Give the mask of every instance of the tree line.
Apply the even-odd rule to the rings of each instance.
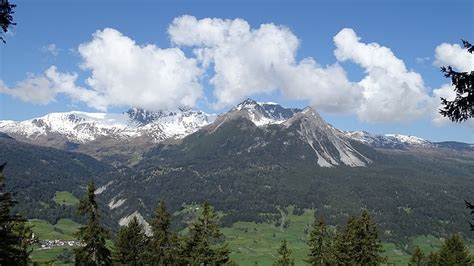
[[[90,182],[84,197],[78,207],[78,213],[86,218],[86,224],[79,228],[77,236],[81,244],[74,249],[75,265],[237,265],[230,258],[230,251],[220,230],[217,214],[209,204],[203,203],[200,216],[186,228],[187,234],[180,234],[172,228],[172,216],[163,201],[160,202],[150,223],[151,232],[147,234],[143,224],[135,216],[125,225],[120,228],[112,246],[107,240],[111,238],[111,233],[100,221],[101,214],[96,200],[94,183]],[[377,226],[367,211],[362,211],[361,215],[350,217],[344,226],[329,227],[322,218],[316,219],[309,233],[308,254],[304,261],[310,265],[379,265],[388,261],[384,256],[381,241],[378,236]],[[26,265],[31,263],[30,256],[35,240],[32,236],[31,226],[20,216],[11,214],[11,209],[15,204],[12,194],[5,189],[5,179],[3,173],[4,164],[0,169],[0,265]],[[410,261],[410,265],[472,265],[472,260],[461,236],[456,234],[448,238],[440,250],[426,255],[417,247]],[[295,259],[287,241],[283,240],[278,250],[274,265],[283,266],[294,265]]]
[[[112,251],[108,249],[105,241],[109,236],[106,229],[98,223],[98,206],[95,201],[94,184],[90,182],[86,197],[82,199],[79,208],[81,213],[88,216],[88,223],[80,229],[78,236],[84,245],[76,250],[76,265],[109,265],[114,263],[121,265],[237,265],[229,259],[230,253],[218,223],[218,218],[212,207],[205,202],[202,206],[202,212],[198,218],[187,227],[188,234],[182,236],[172,230],[171,221],[172,217],[163,201],[159,203],[150,224],[152,235],[146,235],[144,227],[135,215],[127,225],[121,227],[116,237]],[[365,209],[360,216],[351,216],[343,227],[339,226],[332,230],[328,227],[322,218],[315,220],[310,231],[308,243],[309,251],[305,262],[311,265],[379,265],[387,262],[387,258],[383,256],[383,247],[379,238],[377,226]],[[446,240],[442,248],[438,251],[425,256],[418,247],[415,251],[410,261],[410,265],[471,265],[472,261],[464,242],[460,235],[455,234]],[[278,256],[273,265],[284,266],[294,265],[294,259],[287,241],[283,240],[277,252]]]

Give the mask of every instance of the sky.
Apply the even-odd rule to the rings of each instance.
[[[152,110],[171,109],[186,105],[212,113],[225,112],[246,98],[276,102],[288,107],[312,106],[330,123],[341,130],[364,130],[375,134],[396,133],[418,136],[433,141],[458,141],[474,143],[474,120],[458,124],[439,116],[440,97],[453,97],[452,84],[440,73],[440,66],[449,65],[460,71],[474,70],[474,57],[460,47],[461,38],[474,41],[474,1],[467,1],[253,1],[76,1],[10,1],[15,4],[14,26],[6,36],[7,44],[0,44],[0,120],[24,120],[54,112],[78,110],[94,112],[122,112],[133,106]]]

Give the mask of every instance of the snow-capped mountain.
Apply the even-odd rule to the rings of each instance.
[[[75,111],[60,113],[52,113],[41,117],[23,121],[0,121],[0,131],[10,134],[16,137],[20,137],[28,139],[57,138],[79,143],[84,143],[92,141],[102,137],[109,137],[118,139],[140,137],[147,137],[156,142],[172,138],[181,138],[194,132],[215,120],[215,115],[211,115],[200,111],[195,111],[188,108],[181,108],[176,111],[169,111],[151,112],[146,110],[134,108],[122,114],[104,113],[91,113]]]
[[[409,147],[434,147],[435,145],[428,141],[418,137],[398,134],[389,134],[381,135],[371,134],[367,132],[363,131],[347,131],[343,133],[348,137],[352,139],[363,143],[375,148],[394,148],[401,149]]]
[[[388,148],[403,149],[411,147],[433,147],[437,145],[419,137],[396,134],[376,135],[363,131],[339,131],[328,124],[311,108],[300,109],[294,108],[286,108],[276,103],[268,102],[258,102],[251,99],[246,99],[227,112],[218,116],[186,107],[179,108],[175,111],[160,111],[154,112],[137,108],[133,108],[123,113],[92,113],[76,111],[60,113],[51,113],[44,116],[23,121],[14,121],[6,120],[0,121],[0,132],[5,132],[13,137],[33,143],[56,147],[62,147],[69,142],[82,144],[95,141],[99,141],[105,138],[113,140],[132,140],[139,138],[156,143],[171,139],[181,139],[205,127],[209,131],[215,130],[226,121],[238,118],[246,118],[258,127],[264,128],[276,124],[288,126],[296,120],[309,115],[312,119],[304,119],[300,121],[312,121],[311,123],[303,122],[300,131],[304,132],[306,140],[311,147],[321,141],[324,137],[331,140],[341,156],[337,159],[324,150],[318,150],[321,165],[333,165],[342,164],[358,166],[369,162],[364,158],[360,158],[347,140],[355,140],[375,148]]]
[[[282,123],[292,117],[296,113],[301,111],[301,109],[293,108],[285,108],[280,105],[276,103],[270,102],[257,102],[251,99],[247,99],[233,108],[230,112],[238,112],[242,113],[250,119],[255,125],[259,126],[271,124],[278,124]]]

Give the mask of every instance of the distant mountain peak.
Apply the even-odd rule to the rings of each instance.
[[[248,98],[242,102],[238,104],[230,110],[230,113],[240,112],[244,112],[246,117],[251,120],[254,124],[258,126],[262,126],[272,124],[280,124],[284,122],[292,117],[302,110],[295,108],[287,108],[283,107],[277,103],[271,102],[258,102],[252,99]]]
[[[151,123],[160,117],[160,113],[152,112],[144,109],[138,108],[132,108],[126,111],[126,112],[131,120],[139,123],[143,125],[145,125]]]
[[[348,137],[355,140],[363,143],[375,148],[386,148],[405,149],[408,147],[434,147],[434,144],[424,139],[414,136],[398,134],[386,134],[384,135],[372,134],[365,131],[347,131],[343,133]]]
[[[75,111],[60,113],[51,113],[44,116],[23,121],[0,121],[0,130],[11,135],[20,140],[25,140],[37,143],[51,143],[52,146],[66,142],[85,143],[93,141],[99,138],[125,139],[141,137],[154,142],[159,142],[168,139],[178,139],[188,135],[200,129],[204,126],[214,121],[215,115],[208,114],[200,111],[194,111],[186,106],[175,111],[159,111],[155,112],[139,108],[132,108],[123,113],[92,113]]]
[[[248,98],[243,101],[235,106],[232,110],[240,110],[244,109],[253,108],[257,106],[260,106],[258,102],[250,98]]]

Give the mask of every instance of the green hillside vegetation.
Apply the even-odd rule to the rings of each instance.
[[[54,226],[48,222],[44,220],[37,219],[33,219],[28,222],[34,226],[32,229],[36,237],[41,240],[74,240],[78,238],[73,235],[78,229],[81,225],[69,219],[60,219]]]
[[[229,227],[221,228],[229,248],[231,260],[241,265],[250,265],[256,262],[260,265],[271,265],[274,261],[277,254],[277,250],[282,240],[286,240],[293,253],[296,265],[303,265],[308,252],[308,231],[314,220],[315,210],[304,209],[302,213],[295,214],[295,208],[291,206],[281,210],[282,216],[271,223],[238,222]],[[387,257],[388,262],[398,265],[407,265],[410,259],[411,253],[415,246],[419,246],[425,254],[439,250],[443,244],[444,239],[437,238],[431,235],[412,237],[405,248],[399,244],[384,242],[383,247],[385,251],[382,255]],[[29,222],[35,226],[33,230],[39,239],[59,239],[70,240],[77,239],[74,235],[80,225],[69,219],[60,219],[57,224],[52,225],[43,220],[34,219]],[[32,254],[32,260],[38,262],[56,261],[58,263],[62,263],[58,256],[64,252],[63,247],[47,249],[35,248]],[[199,205],[184,205],[181,210],[172,215],[176,218],[183,219],[185,225],[195,220],[197,216],[201,215],[201,209]],[[474,255],[474,244],[470,244],[471,255]],[[180,235],[186,235],[188,232],[187,228],[182,230]],[[219,213],[218,217],[224,217],[225,213]]]
[[[73,248],[55,247],[50,249],[46,249],[34,248],[32,253],[31,254],[31,258],[32,262],[43,263],[54,262],[53,265],[73,265],[72,261],[68,263],[61,259],[61,256],[65,254],[71,254]]]
[[[72,206],[77,204],[79,203],[79,199],[78,199],[71,193],[67,191],[57,191],[54,196],[53,201],[61,205],[68,205]]]

